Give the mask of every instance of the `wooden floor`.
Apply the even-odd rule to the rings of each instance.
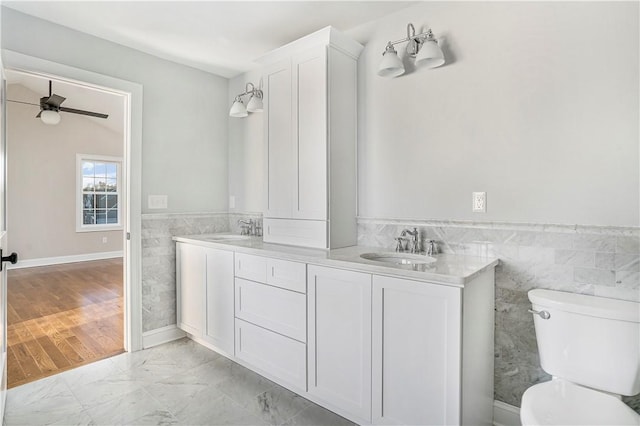
[[[123,352],[123,264],[121,258],[41,267],[8,270],[8,285],[7,307],[8,325],[7,334],[8,348],[7,352],[8,382],[9,388],[36,380],[66,370]]]

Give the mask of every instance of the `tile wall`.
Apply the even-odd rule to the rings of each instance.
[[[530,307],[526,291],[535,288],[545,288],[636,301],[640,301],[640,228],[634,228],[467,222],[385,220],[359,218],[358,223],[358,245],[394,249],[394,240],[404,228],[418,227],[423,240],[436,239],[441,252],[496,257],[502,261],[496,270],[495,399],[518,407],[525,389],[533,384],[551,379],[540,367],[532,317],[527,311]],[[626,402],[640,413],[640,398],[627,398]]]
[[[158,329],[176,323],[175,247],[174,236],[228,232],[240,233],[238,220],[251,218],[256,219],[261,219],[261,213],[228,213],[219,213],[159,214],[142,214],[142,280],[143,332]]]

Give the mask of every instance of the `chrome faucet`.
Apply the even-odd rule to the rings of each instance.
[[[252,219],[244,220],[240,219],[237,223],[241,226],[241,230],[240,234],[243,235],[256,235],[256,222]],[[247,226],[242,226],[242,225],[246,225]]]
[[[395,251],[406,251],[406,247],[403,248],[401,244],[401,240],[406,238],[407,235],[411,236],[409,252],[414,253],[418,253],[420,250],[419,234],[418,230],[414,226],[413,231],[408,229],[404,229],[401,233],[400,237],[398,239],[398,245]]]
[[[438,249],[435,240],[429,240],[427,243],[426,255],[428,256],[432,256],[438,253]]]
[[[406,241],[406,239],[402,237],[398,237],[394,239],[397,241],[395,251],[398,252],[404,252],[405,248],[404,247],[404,241]]]

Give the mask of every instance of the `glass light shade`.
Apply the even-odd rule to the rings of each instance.
[[[240,118],[249,116],[248,115],[247,110],[244,105],[241,99],[237,98],[236,98],[230,110],[229,114],[231,117],[235,117]]]
[[[441,49],[435,40],[429,40],[425,41],[421,49],[418,53],[416,57],[415,62],[416,68],[434,68],[443,65],[445,61],[443,53]]]
[[[59,113],[57,111],[49,110],[43,110],[40,115],[41,121],[46,124],[51,125],[55,125],[59,123],[61,118],[60,117]]]
[[[254,95],[252,95],[247,105],[247,106],[246,110],[250,112],[262,112],[263,110],[263,103],[262,99]]]
[[[394,49],[387,49],[383,55],[383,57],[379,65],[378,74],[379,76],[388,77],[395,77],[404,74],[405,71],[404,66],[401,60]]]

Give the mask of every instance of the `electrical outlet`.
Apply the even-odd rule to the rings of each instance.
[[[149,195],[148,198],[148,208],[151,209],[164,209],[168,208],[168,196],[166,195]]]
[[[473,192],[472,195],[472,211],[475,212],[486,212],[486,192]]]
[[[231,209],[235,208],[235,196],[231,195],[229,198],[229,208]]]
[[[102,243],[105,244],[108,242],[108,238],[106,237],[102,237]]]

